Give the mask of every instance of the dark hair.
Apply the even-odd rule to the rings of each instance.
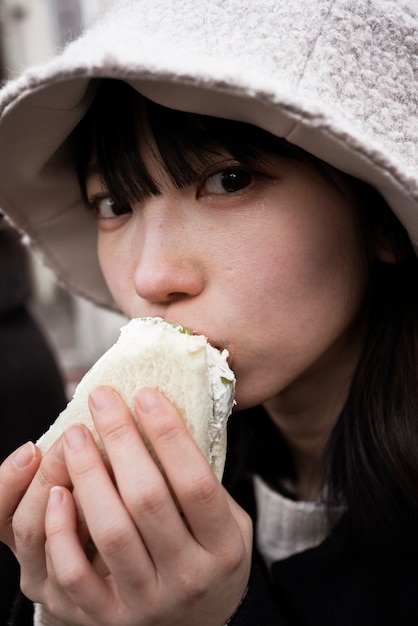
[[[98,171],[116,207],[123,209],[152,195],[160,195],[160,188],[148,171],[138,146],[145,143],[154,151],[154,155],[177,189],[196,183],[204,169],[213,162],[213,155],[224,151],[247,166],[257,163],[268,153],[280,154],[290,158],[311,158],[308,154],[283,139],[277,138],[266,131],[252,125],[213,117],[175,111],[159,105],[141,96],[125,82],[113,80],[102,80],[99,85],[95,100],[76,131],[76,160],[81,188],[85,196],[85,173],[94,148]],[[153,142],[142,131],[144,127],[149,129]]]
[[[347,503],[350,534],[353,542],[362,549],[400,548],[418,550],[418,351],[418,262],[405,230],[381,197],[371,186],[347,175],[341,175],[345,182],[340,191],[350,187],[365,231],[365,247],[370,259],[370,287],[368,291],[369,328],[366,344],[353,379],[346,404],[330,438],[324,461],[324,474],[328,487],[328,502],[332,504]],[[77,158],[81,186],[84,190],[85,173],[93,147],[100,175],[116,206],[124,207],[161,191],[148,172],[138,148],[138,141],[150,141],[141,131],[140,116],[144,117],[157,151],[157,157],[177,188],[195,183],[212,154],[224,150],[239,161],[249,165],[258,161],[267,153],[280,154],[293,159],[309,161],[337,186],[340,180],[334,169],[284,140],[250,124],[171,110],[146,100],[124,82],[105,80],[100,83],[96,100],[76,132]],[[374,259],[373,251],[376,238],[383,235],[396,255],[396,263],[384,263]]]
[[[330,438],[327,452],[329,495],[333,502],[344,501],[348,507],[350,546],[367,554],[376,553],[383,548],[385,555],[398,550],[418,553],[418,287],[418,261],[406,232],[381,198],[374,192],[368,196],[373,203],[371,212],[377,220],[381,211],[386,225],[392,224],[390,232],[391,244],[396,256],[396,263],[372,262],[370,274],[369,303],[369,325],[366,342],[354,376],[346,404]]]

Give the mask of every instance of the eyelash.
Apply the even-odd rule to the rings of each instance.
[[[197,195],[201,197],[210,196],[234,195],[244,191],[247,187],[251,186],[255,179],[260,178],[262,174],[255,172],[246,166],[234,163],[230,165],[223,164],[221,168],[218,163],[215,170],[214,167],[207,170],[200,176],[200,182],[196,183],[197,191]],[[117,207],[113,211],[114,215],[105,217],[101,215],[100,202],[107,201],[109,209],[114,204],[112,198],[106,193],[101,193],[94,196],[88,203],[91,210],[96,213],[98,219],[116,219],[121,216],[131,212],[129,205]],[[220,185],[229,185],[230,189],[224,186],[224,191],[217,192],[212,190],[206,192],[205,188],[212,183],[216,185],[216,178],[221,176]],[[234,183],[238,183],[238,189],[233,189]],[[230,177],[228,182],[227,177]]]
[[[222,190],[218,193],[210,190],[208,195],[225,195],[238,193],[249,186],[250,186],[256,176],[256,174],[246,167],[239,165],[233,165],[233,166],[218,168],[212,173],[205,172],[204,176],[202,178],[202,182],[198,187],[198,192],[202,195],[206,195],[203,193],[205,186],[209,185],[211,181],[214,182],[216,178],[220,176],[220,183],[223,187],[223,192]],[[235,189],[234,188],[234,183],[238,183],[244,183]],[[247,179],[243,181],[241,180],[243,176]],[[230,189],[226,188],[229,182]],[[228,182],[227,177],[230,177]]]

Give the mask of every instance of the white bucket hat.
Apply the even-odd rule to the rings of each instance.
[[[69,288],[103,306],[114,307],[96,259],[96,229],[93,217],[85,210],[66,139],[85,113],[94,96],[96,77],[123,79],[147,97],[169,107],[248,122],[272,132],[342,170],[369,183],[381,193],[406,228],[418,251],[418,0],[150,0],[117,0],[112,10],[83,36],[69,45],[59,57],[7,84],[0,94],[0,208],[7,213],[16,226],[26,233],[49,265]]]

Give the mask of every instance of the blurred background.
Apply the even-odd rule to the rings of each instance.
[[[31,284],[30,309],[43,330],[54,354],[64,379],[67,394],[69,398],[81,376],[117,338],[120,326],[126,322],[124,317],[105,311],[74,295],[57,283],[51,271],[44,267],[33,254],[28,250]],[[0,71],[2,81],[16,77],[26,68],[48,60],[68,42],[73,39],[116,0],[0,0]]]

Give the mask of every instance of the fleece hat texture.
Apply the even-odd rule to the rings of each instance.
[[[125,80],[148,98],[172,108],[249,122],[288,140],[330,164],[373,185],[381,193],[406,228],[417,251],[418,238],[418,0],[187,0],[116,0],[113,9],[49,63],[29,70],[0,91],[0,207],[18,228],[25,233],[63,282],[76,292],[104,306],[114,307],[96,259],[96,229],[94,217],[84,208],[67,138],[89,108],[100,77]]]

